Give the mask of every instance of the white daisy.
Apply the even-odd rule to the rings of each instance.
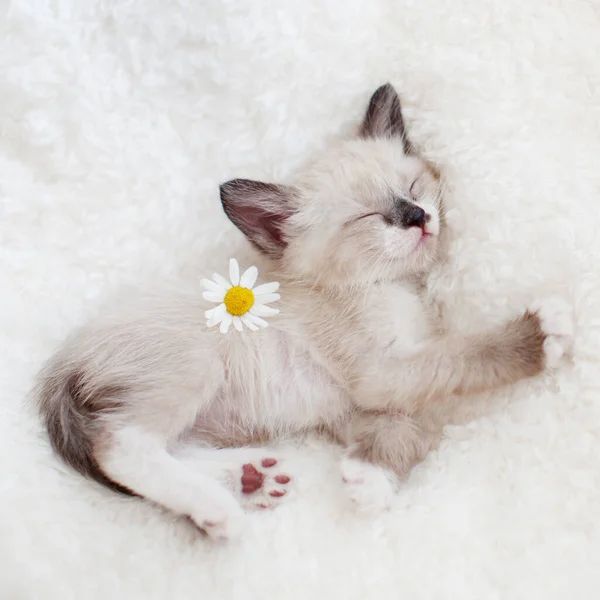
[[[238,263],[235,259],[230,259],[230,282],[218,274],[213,274],[213,280],[203,279],[201,283],[204,287],[203,299],[220,304],[216,307],[205,312],[208,328],[220,324],[220,330],[222,334],[226,334],[232,323],[237,331],[242,331],[244,324],[249,330],[256,331],[261,327],[266,328],[269,324],[262,318],[277,315],[279,310],[265,305],[280,299],[280,295],[276,293],[279,288],[279,282],[265,283],[254,288],[258,275],[258,269],[254,266],[249,267],[241,276]]]

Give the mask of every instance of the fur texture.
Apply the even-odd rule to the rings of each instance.
[[[267,597],[397,598],[588,597],[596,590],[599,544],[595,514],[600,500],[598,438],[599,295],[597,205],[600,188],[597,95],[598,15],[588,1],[486,3],[474,1],[306,3],[214,3],[13,1],[0,7],[0,83],[3,101],[0,122],[1,368],[0,595],[9,598],[194,598],[200,593],[214,598]],[[497,327],[537,299],[559,290],[575,307],[577,330],[574,367],[482,398],[476,421],[446,428],[444,441],[402,486],[390,512],[363,521],[342,506],[339,447],[315,442],[277,449],[285,472],[295,473],[296,493],[275,510],[252,515],[239,542],[219,548],[198,538],[196,531],[137,498],[126,498],[85,480],[54,457],[38,420],[24,400],[37,370],[73,328],[94,317],[101,299],[142,274],[158,281],[179,271],[190,281],[206,270],[224,272],[228,255],[241,256],[238,234],[219,209],[218,184],[234,177],[283,182],[333,137],[354,125],[374,89],[388,79],[403,93],[405,121],[414,145],[445,168],[449,260],[429,280],[430,291],[442,297],[449,321],[464,335]]]
[[[42,372],[36,396],[54,448],[69,465],[115,490],[133,492],[188,518],[214,539],[237,537],[244,523],[240,504],[221,481],[228,478],[236,486],[235,470],[217,476],[200,461],[193,470],[177,454],[189,444],[197,444],[218,453],[218,449],[246,447],[260,437],[269,442],[317,430],[332,430],[349,450],[349,458],[342,462],[342,478],[359,509],[387,508],[393,474],[402,475],[436,443],[432,433],[442,431],[451,397],[491,391],[541,373],[545,366],[556,366],[571,349],[573,330],[571,310],[563,301],[545,302],[496,331],[468,337],[432,331],[432,318],[420,291],[440,256],[441,185],[436,171],[413,152],[405,130],[399,97],[390,83],[374,92],[357,136],[325,151],[288,186],[237,179],[221,185],[221,200],[226,214],[258,251],[251,262],[260,261],[264,278],[281,281],[282,311],[267,331],[233,333],[226,337],[206,328],[199,291],[158,292],[155,298],[128,299],[75,334]],[[278,464],[266,448],[256,464],[244,458],[237,466],[244,504],[262,492],[260,466]],[[283,475],[282,487],[268,494],[276,499],[285,496],[290,477]],[[349,474],[356,467],[361,476]]]

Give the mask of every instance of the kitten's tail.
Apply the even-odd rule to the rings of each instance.
[[[82,371],[54,369],[50,366],[42,376],[36,391],[39,409],[45,424],[53,450],[69,465],[81,474],[115,491],[129,495],[135,495],[132,491],[107,477],[99,465],[94,455],[93,438],[98,429],[98,425],[103,413],[114,411],[119,405],[117,397],[120,390],[115,385],[93,390],[87,385]]]

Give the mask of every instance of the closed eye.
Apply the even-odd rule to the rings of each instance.
[[[372,213],[367,213],[354,218],[348,221],[343,225],[347,226],[351,225],[363,219],[370,217],[377,216],[383,219],[385,223],[391,225],[393,220],[389,216],[379,212],[370,212]]]
[[[420,178],[420,176],[413,181],[409,189],[409,193],[412,198],[415,199],[416,197],[415,191],[416,193],[415,187],[418,182]]]

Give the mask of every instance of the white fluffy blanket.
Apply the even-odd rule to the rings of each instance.
[[[598,594],[600,554],[600,235],[600,11],[590,0],[40,0],[4,0],[0,5],[0,577],[2,599],[341,599],[538,599],[591,598]],[[36,371],[65,335],[95,310],[102,297],[140,276],[161,277],[177,272],[196,278],[207,253],[225,256],[241,239],[221,213],[216,184],[237,176],[284,180],[312,151],[357,123],[370,93],[388,79],[401,91],[413,140],[433,159],[443,165],[448,185],[451,261],[436,284],[457,326],[470,330],[499,322],[541,296],[557,292],[574,303],[577,321],[574,365],[558,374],[479,401],[476,421],[450,426],[442,446],[411,474],[390,513],[371,520],[354,516],[341,497],[334,447],[316,445],[287,450],[297,483],[296,494],[278,512],[253,516],[242,542],[215,547],[188,525],[145,503],[111,494],[66,469],[52,454],[26,397]]]

